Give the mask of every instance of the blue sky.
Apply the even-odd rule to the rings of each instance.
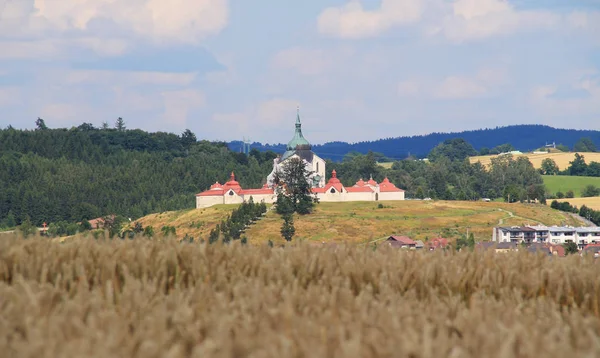
[[[526,123],[546,124],[558,127],[600,129],[600,0],[304,0],[295,5],[275,0],[118,0],[0,0],[0,127],[32,128],[38,115],[51,127],[70,127],[87,121],[99,126],[105,121],[112,125],[118,116],[124,118],[128,127],[179,133],[188,127],[201,139],[234,140],[244,137],[267,143],[287,142],[293,130],[296,108],[300,104],[306,138],[315,143],[338,140],[351,141]]]

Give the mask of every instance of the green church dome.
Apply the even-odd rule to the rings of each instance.
[[[287,151],[304,150],[311,150],[312,148],[310,144],[303,136],[301,128],[301,123],[299,115],[299,110],[298,110],[296,122],[295,127],[296,127],[294,136],[287,146]]]

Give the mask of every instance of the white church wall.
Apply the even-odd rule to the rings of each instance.
[[[276,201],[276,196],[273,194],[253,194],[251,195],[244,195],[243,200],[245,201],[249,201],[251,196],[252,198],[254,203],[259,203],[263,200],[266,204],[273,203]]]
[[[379,200],[382,201],[392,201],[405,200],[405,193],[403,192],[382,192],[384,193],[379,193]]]
[[[235,192],[231,191],[224,194],[224,204],[240,204],[244,201],[242,196],[237,195]]]
[[[196,207],[197,209],[210,207],[214,205],[223,204],[224,202],[224,197],[222,196],[197,196],[196,199]]]
[[[348,201],[375,201],[376,197],[374,192],[371,193],[367,192],[355,192],[351,193],[347,193],[346,196],[345,200]]]
[[[319,184],[319,187],[324,187],[326,182],[325,180],[326,176],[326,161],[316,155],[313,155],[313,160],[312,171],[315,171],[321,178],[321,180]]]

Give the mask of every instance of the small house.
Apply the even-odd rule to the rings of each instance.
[[[393,247],[406,248],[416,248],[417,243],[408,237],[406,236],[391,236],[385,241],[389,246]]]

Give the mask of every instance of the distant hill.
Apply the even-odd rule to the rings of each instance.
[[[545,125],[516,125],[510,126],[449,133],[433,133],[426,135],[406,137],[385,138],[372,141],[365,141],[356,143],[336,142],[330,142],[320,145],[313,145],[314,152],[324,158],[339,161],[348,153],[354,151],[366,154],[369,150],[379,152],[392,159],[405,159],[409,154],[419,157],[424,157],[439,143],[452,138],[463,138],[479,150],[483,147],[492,148],[501,144],[510,143],[517,149],[521,151],[530,151],[553,142],[571,147],[582,137],[590,137],[596,145],[600,147],[600,131],[590,130],[558,129]],[[253,143],[251,147],[262,151],[271,150],[281,154],[285,149],[285,144],[267,145],[260,143]],[[230,149],[238,152],[242,146],[242,141],[233,141],[228,144]],[[310,130],[306,128],[305,133],[310,141]]]

